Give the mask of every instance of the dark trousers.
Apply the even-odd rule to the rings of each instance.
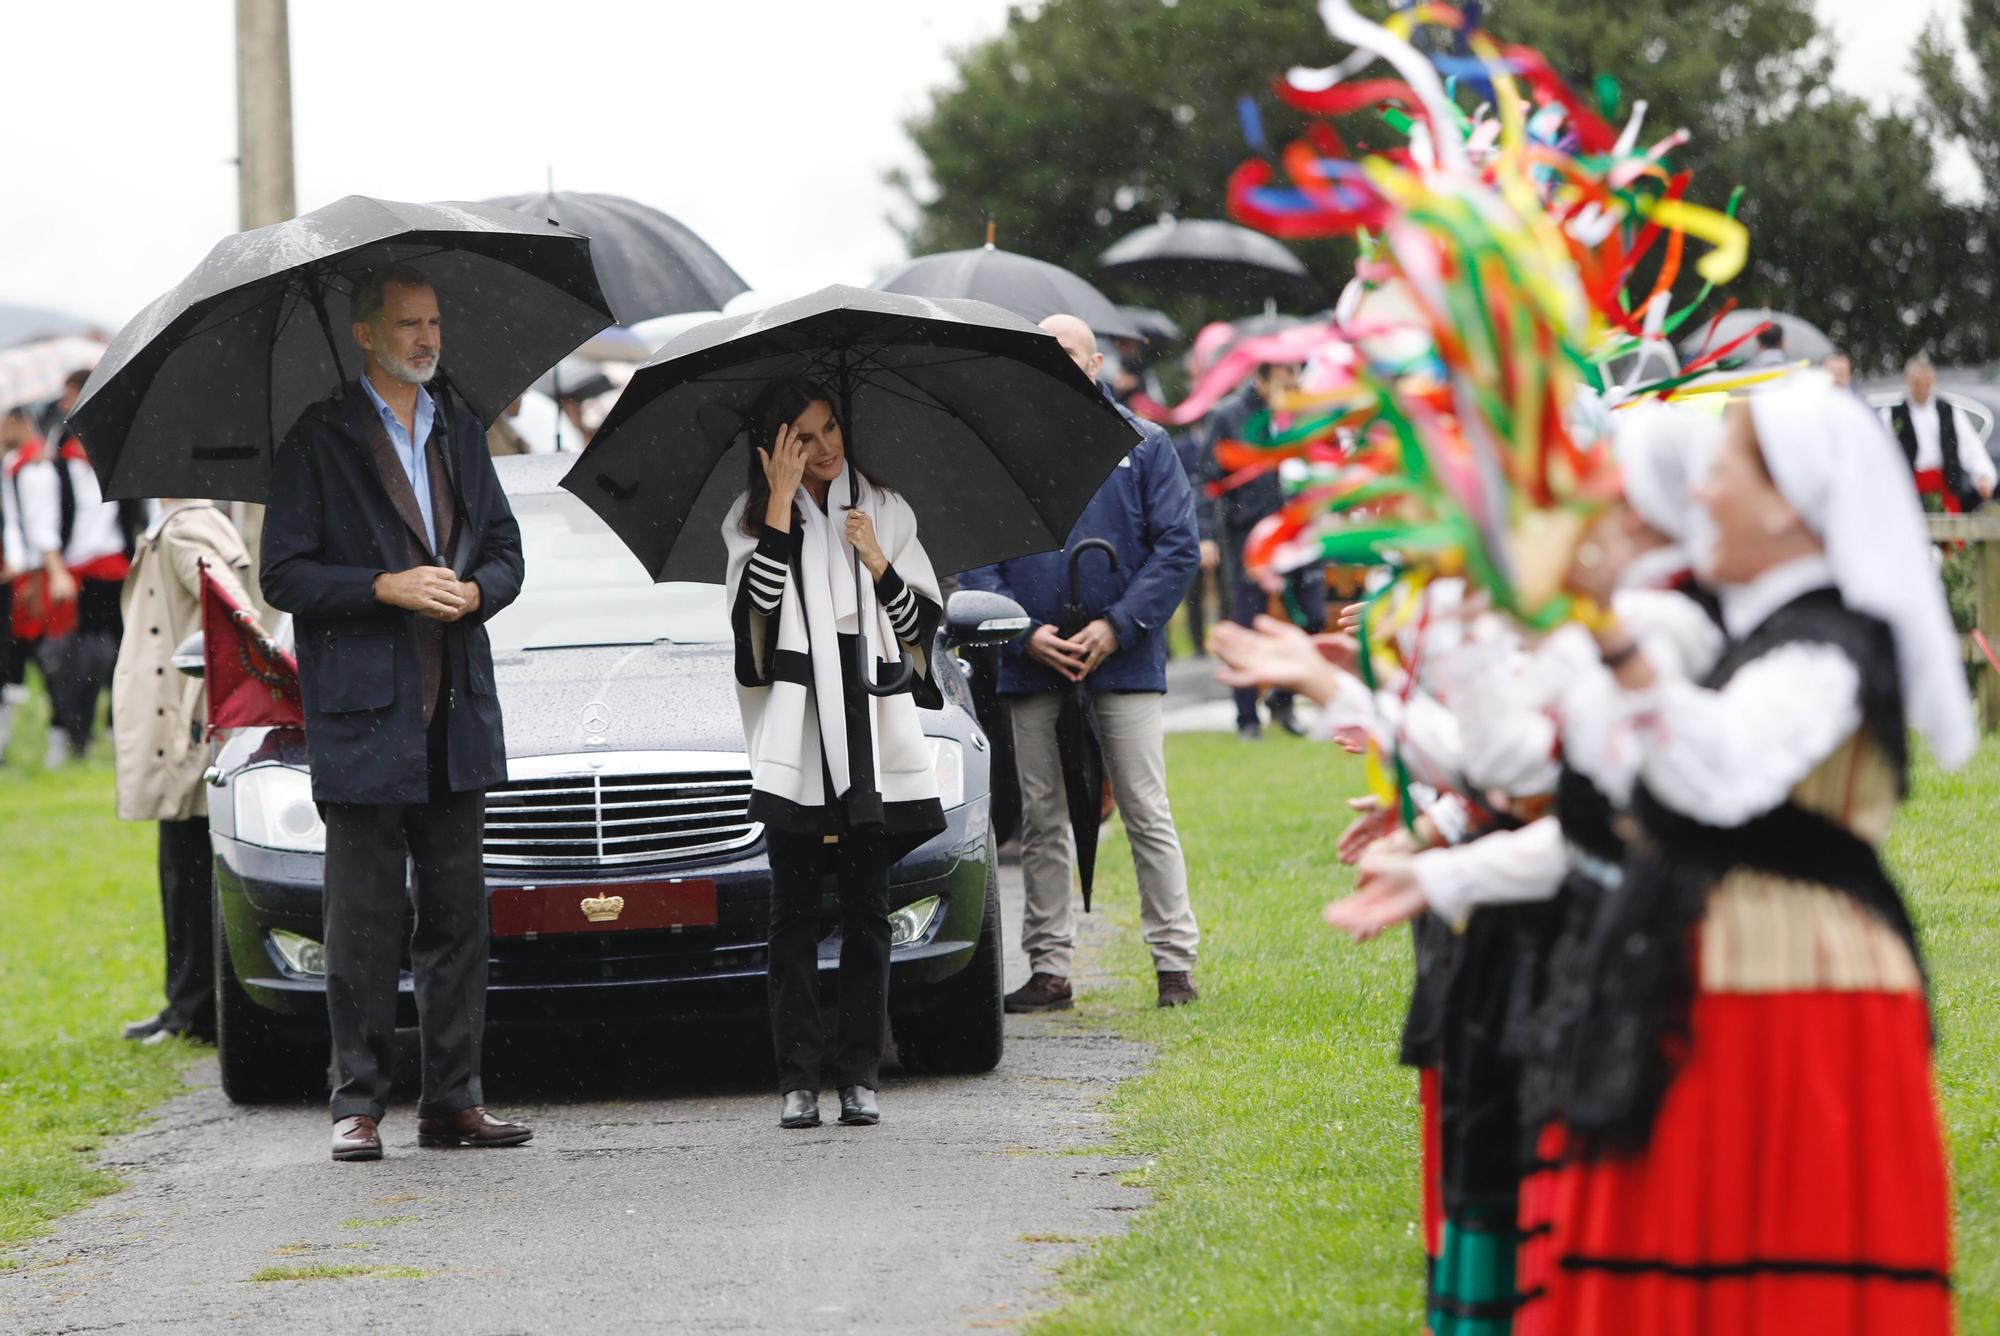
[[[158,870],[165,934],[165,1005],[161,1014],[168,1029],[212,1039],[215,1033],[213,956],[211,926],[213,887],[213,863],[209,821],[205,816],[158,822]]]
[[[442,707],[432,729],[431,800],[420,804],[320,804],[326,828],[325,923],[328,1010],[333,1046],[332,1117],[382,1116],[391,1091],[399,973],[404,941],[404,913],[414,900],[414,930],[408,940],[420,1034],[422,1082],[418,1117],[441,1117],[484,1102],[479,1078],[488,970],[489,917],[483,875],[484,792],[450,792],[443,782]],[[414,897],[406,895],[407,864],[414,863]]]
[[[119,608],[120,582],[87,579],[79,581],[77,628],[72,634],[40,644],[39,658],[49,688],[52,726],[67,734],[74,750],[80,753],[86,748],[94,730],[98,697],[109,685],[122,632],[122,618]]]
[[[1296,603],[1305,630],[1314,633],[1323,631],[1326,624],[1327,602],[1324,567],[1316,564],[1290,573],[1283,578],[1286,604]],[[1244,575],[1240,561],[1235,564],[1232,620],[1248,628],[1257,616],[1266,611],[1269,597],[1266,591]],[[1237,688],[1233,691],[1238,725],[1256,724],[1258,692],[1255,688]],[[1274,690],[1268,696],[1268,705],[1275,714],[1290,711],[1293,703],[1293,692]],[[1232,551],[1241,553],[1242,541],[1233,539]]]
[[[1206,653],[1206,633],[1209,621],[1209,601],[1211,597],[1219,597],[1221,591],[1227,587],[1222,583],[1223,572],[1221,568],[1213,571],[1197,568],[1185,601],[1186,620],[1191,639],[1193,657],[1203,657]]]
[[[878,841],[848,836],[831,845],[817,835],[804,836],[768,828],[767,839],[772,875],[768,976],[769,1002],[780,1092],[821,1089],[822,1039],[818,1006],[818,954],[822,897],[829,888],[837,891],[842,942],[838,975],[838,1031],[830,1082],[835,1088],[856,1085],[877,1089],[886,1034],[890,955],[888,870],[894,860]]]

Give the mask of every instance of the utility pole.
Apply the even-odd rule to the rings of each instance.
[[[287,220],[296,214],[287,0],[236,0],[236,51],[238,106],[239,225],[245,230]],[[238,523],[254,560],[248,589],[268,627],[276,619],[262,597],[257,568],[263,518],[263,506],[238,505]]]

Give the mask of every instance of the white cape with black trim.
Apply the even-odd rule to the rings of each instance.
[[[871,747],[874,787],[884,807],[935,802],[939,796],[935,756],[922,727],[916,691],[877,698],[843,677],[838,637],[823,634],[830,625],[849,635],[858,622],[867,647],[866,659],[884,673],[907,651],[915,659],[917,692],[936,695],[930,644],[900,644],[871,582],[864,582],[857,610],[852,551],[838,525],[815,513],[800,545],[827,545],[789,564],[787,587],[773,617],[750,610],[742,588],[760,540],[740,530],[747,494],[736,499],[721,527],[728,554],[726,593],[738,629],[737,692],[755,791],[797,808],[821,809],[848,795],[843,766],[832,765],[853,741]],[[869,513],[890,566],[913,593],[939,607],[942,602],[938,579],[918,539],[915,514],[902,497],[858,481],[857,506]],[[820,701],[836,684],[842,695],[842,714],[856,702],[865,702],[866,740],[836,717],[822,721]],[[828,773],[835,775],[836,793],[827,792]]]

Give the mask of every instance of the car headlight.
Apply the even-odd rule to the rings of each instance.
[[[315,977],[324,977],[326,973],[325,947],[321,942],[286,930],[272,929],[267,934],[272,945],[289,971],[294,974]]]
[[[935,770],[942,806],[947,809],[959,807],[965,803],[964,755],[962,746],[954,740],[934,737],[930,739],[933,746]]]
[[[282,765],[264,765],[238,773],[232,783],[236,837],[246,843],[286,851],[324,853],[326,831],[312,796],[310,775],[304,770]]]
[[[942,903],[941,897],[933,896],[921,899],[899,908],[890,914],[891,947],[907,945],[922,939],[937,916]]]

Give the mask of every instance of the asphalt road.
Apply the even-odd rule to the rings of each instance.
[[[106,1148],[128,1186],[69,1219],[0,1274],[0,1330],[23,1333],[276,1331],[325,1333],[732,1332],[933,1332],[1010,1326],[1052,1301],[1053,1268],[1090,1239],[1120,1230],[1145,1194],[1119,1183],[1129,1159],[1073,1152],[1106,1146],[1102,1097],[1145,1063],[1144,1049],[1062,1017],[1011,1018],[1004,1064],[984,1077],[885,1077],[880,1127],[780,1132],[768,1069],[768,1037],[757,1023],[684,1031],[522,1036],[489,1051],[487,1093],[495,1109],[535,1124],[531,1146],[494,1152],[418,1150],[411,1105],[394,1107],[384,1128],[389,1158],[377,1164],[334,1165],[327,1157],[323,1108],[237,1109],[222,1097],[208,1062],[148,1126]],[[1103,919],[1086,919],[1079,987],[1117,987],[1089,970]],[[361,1273],[314,1279],[258,1279],[271,1268],[362,1268]],[[1007,868],[1005,924],[1019,936],[1019,869]],[[1010,940],[1009,987],[1024,979],[1027,966]]]

